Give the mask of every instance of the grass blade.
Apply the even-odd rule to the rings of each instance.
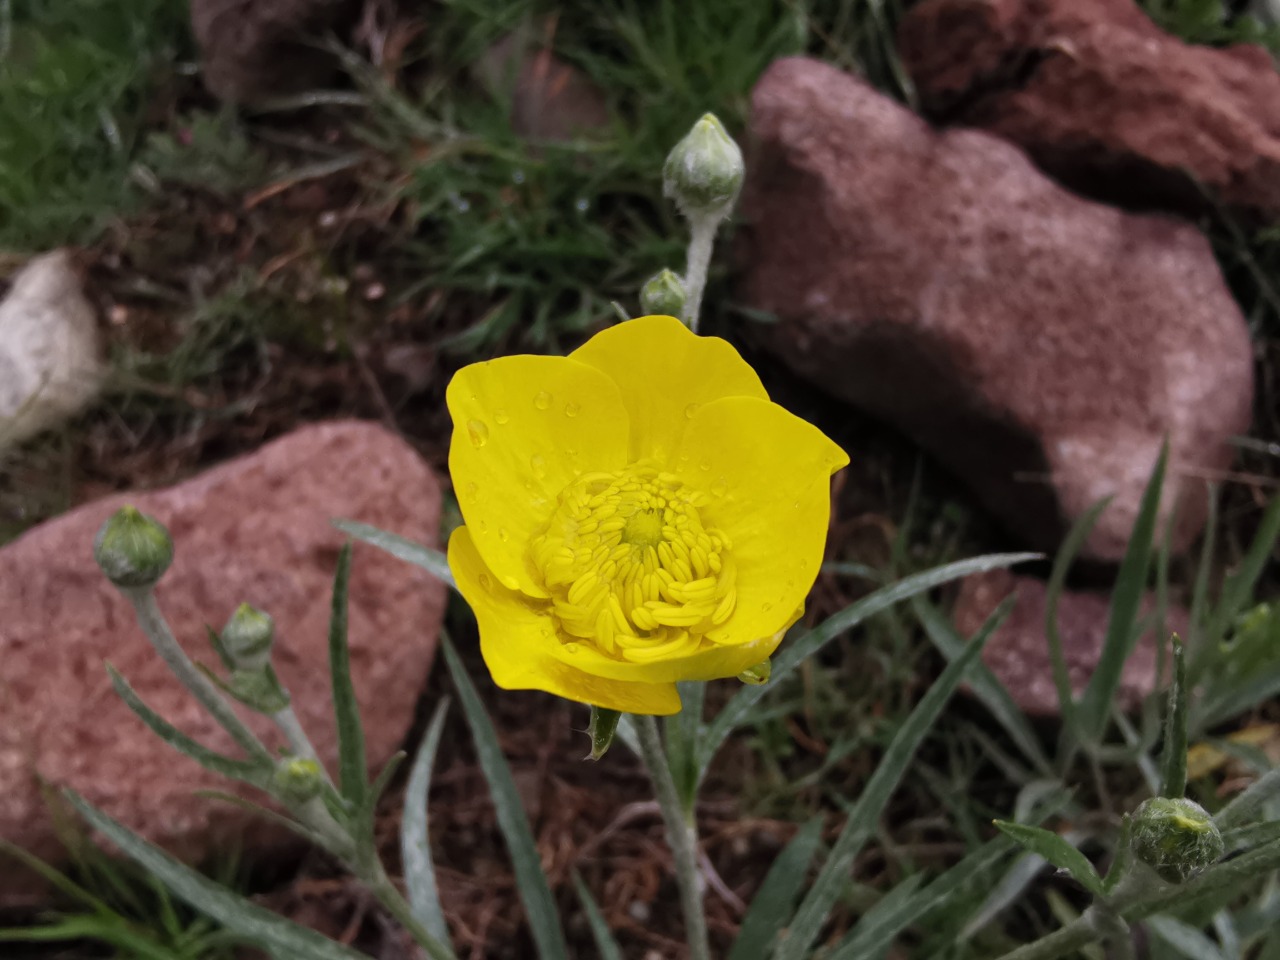
[[[1277,767],[1258,779],[1220,811],[1215,818],[1215,823],[1224,831],[1245,825],[1258,817],[1266,804],[1280,797],[1280,767]]]
[[[778,932],[785,926],[803,889],[807,873],[821,840],[822,818],[816,817],[803,826],[776,858],[749,907],[727,960],[766,960],[771,955]]]
[[[1040,558],[1038,553],[1009,553],[989,555],[949,564],[916,574],[878,590],[834,614],[817,627],[785,646],[782,652],[774,656],[770,683],[758,686],[744,686],[726,705],[706,729],[699,743],[697,769],[700,782],[717,750],[733,730],[748,718],[756,705],[773,686],[833,639],[867,619],[902,601],[954,580]]]
[[[329,638],[329,652],[333,701],[338,735],[340,783],[342,796],[357,810],[363,805],[368,785],[364,735],[351,674],[348,638],[348,596],[352,550],[348,542],[343,547],[339,555],[333,590]]]
[[[188,867],[99,811],[74,792],[65,791],[66,798],[88,822],[130,857],[152,874],[181,899],[243,937],[269,950],[305,956],[312,960],[368,960],[363,955],[316,932],[286,919],[234,893]]]
[[[1057,833],[1033,826],[997,820],[993,822],[997,828],[1027,849],[1060,869],[1067,871],[1074,879],[1096,895],[1104,893],[1103,882],[1090,862],[1078,849]]]
[[[428,798],[433,767],[444,727],[449,701],[444,699],[436,708],[422,742],[415,756],[405,794],[401,833],[402,864],[408,897],[414,915],[441,944],[450,945],[450,939],[439,897],[439,892],[429,846],[428,819]]]
[[[1174,681],[1169,690],[1167,722],[1162,767],[1162,786],[1161,795],[1168,798],[1181,798],[1185,795],[1187,779],[1187,713],[1186,668],[1184,652],[1180,638],[1173,636]]]
[[[1138,638],[1137,622],[1149,569],[1160,498],[1168,456],[1167,442],[1162,448],[1143,497],[1113,591],[1109,622],[1098,664],[1080,700],[1079,709],[1080,728],[1086,737],[1096,743],[1101,740],[1111,714],[1111,708],[1120,682],[1123,665],[1133,650]]]
[[[446,555],[442,552],[370,525],[343,519],[335,519],[330,522],[334,527],[357,540],[370,544],[397,558],[427,571],[450,587],[457,586],[447,562]]]
[[[820,933],[832,907],[839,898],[855,858],[874,831],[880,815],[918,749],[999,622],[998,615],[992,614],[961,655],[950,662],[900,728],[853,808],[817,879],[803,900],[777,952],[778,960],[803,960]]]
[[[544,960],[567,960],[568,952],[560,926],[555,902],[543,870],[530,825],[492,724],[465,668],[450,639],[442,633],[441,637],[447,664],[475,742],[478,758],[488,783],[498,822],[511,856],[518,889],[540,957]]]
[[[624,960],[622,951],[592,895],[579,874],[575,871],[573,875],[575,886],[597,948],[599,960]]]

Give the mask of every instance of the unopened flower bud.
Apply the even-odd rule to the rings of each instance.
[[[663,165],[664,195],[672,199],[685,217],[706,216],[724,216],[735,201],[743,181],[745,167],[741,150],[714,115],[709,113],[704,115],[672,150]]]
[[[1157,797],[1145,801],[1135,812],[1132,819],[1131,846],[1136,857],[1151,867],[1165,880],[1172,883],[1182,883],[1219,860],[1224,852],[1224,843],[1218,827],[1202,807],[1190,799]]]
[[[304,804],[320,794],[324,781],[323,773],[318,763],[314,759],[293,757],[282,760],[277,764],[273,777],[273,784],[278,795],[287,802],[294,804]]]
[[[140,588],[152,586],[160,579],[172,562],[174,550],[172,541],[166,528],[156,520],[143,514],[132,506],[124,506],[106,521],[96,536],[94,544],[94,557],[102,571],[115,586],[123,588]]]
[[[589,759],[598,760],[602,758],[611,746],[621,718],[621,712],[592,705],[588,731],[592,745]]]
[[[663,315],[679,317],[685,305],[686,293],[684,284],[680,277],[669,269],[664,269],[648,280],[641,290],[640,301],[643,312],[650,315]]]
[[[274,636],[274,623],[271,616],[243,602],[230,617],[220,636],[221,652],[232,670],[260,670],[270,662]]]
[[[752,685],[762,685],[768,682],[771,676],[771,660],[767,659],[762,662],[744,671],[737,676],[741,682]]]

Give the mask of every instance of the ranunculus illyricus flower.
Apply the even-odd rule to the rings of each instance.
[[[449,562],[460,589],[477,616],[483,657],[499,687],[538,689],[604,708],[640,714],[672,714],[681,709],[675,682],[734,677],[768,658],[800,614],[821,562],[829,520],[830,475],[848,463],[847,455],[818,429],[770,401],[755,372],[725,340],[694,335],[675,318],[650,315],[606,329],[567,357],[511,356],[464,367],[449,384],[447,401],[454,425],[449,465],[465,523],[449,540]]]

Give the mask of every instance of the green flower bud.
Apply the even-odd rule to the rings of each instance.
[[[1157,797],[1144,802],[1133,815],[1130,841],[1133,852],[1138,859],[1150,866],[1169,883],[1182,883],[1219,860],[1224,852],[1224,843],[1218,827],[1202,807],[1190,799]]]
[[[672,199],[687,218],[703,215],[724,216],[736,199],[743,181],[745,167],[741,150],[712,113],[704,115],[672,150],[663,165],[664,195]]]
[[[741,682],[752,685],[762,685],[768,682],[771,676],[771,659],[767,659],[762,662],[744,671],[737,676]]]
[[[260,670],[270,662],[274,636],[274,622],[271,616],[243,602],[231,616],[220,635],[221,653],[229,669],[237,671],[251,671]]]
[[[640,301],[643,312],[649,315],[664,315],[680,317],[685,304],[686,292],[683,282],[679,276],[669,269],[664,269],[648,280],[641,290]]]
[[[621,716],[619,711],[599,707],[592,705],[588,730],[592,746],[588,759],[597,760],[602,758],[612,744]]]
[[[324,779],[322,770],[316,760],[294,757],[282,760],[277,764],[273,777],[273,785],[278,796],[288,803],[298,805],[304,804],[317,796],[323,787]]]
[[[153,586],[163,575],[172,562],[174,550],[172,541],[166,528],[156,520],[143,514],[132,506],[124,506],[106,521],[96,536],[94,544],[94,557],[102,571],[115,586],[122,588],[140,588]]]

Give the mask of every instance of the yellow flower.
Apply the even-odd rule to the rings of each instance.
[[[847,455],[818,429],[771,402],[753,369],[722,339],[696,336],[674,317],[652,316],[625,322],[601,332],[568,357],[512,356],[464,367],[448,385],[447,402],[455,427],[448,461],[465,523],[449,540],[448,559],[460,590],[477,615],[483,656],[497,684],[505,689],[539,689],[592,705],[639,714],[672,714],[681,708],[674,682],[732,677],[768,658],[800,614],[822,558],[829,517],[829,476],[848,463]]]

